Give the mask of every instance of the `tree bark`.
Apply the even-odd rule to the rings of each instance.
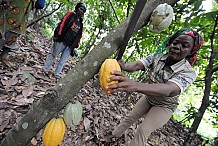
[[[47,91],[45,95],[42,98],[32,105],[32,107],[26,115],[19,121],[17,125],[8,132],[5,138],[1,141],[1,146],[24,146],[28,145],[31,139],[43,128],[46,123],[58,113],[81,88],[98,72],[100,66],[104,60],[112,55],[117,49],[119,45],[123,38],[123,35],[126,29],[130,16],[125,21],[120,24],[104,38],[102,40],[96,47],[79,62],[77,64],[66,76],[51,89]],[[148,23],[151,14],[154,8],[159,4],[164,2],[172,5],[176,4],[179,0],[154,0],[152,1],[148,1],[145,6],[141,15],[134,31],[135,32],[143,26]]]
[[[202,101],[202,103],[194,120],[191,126],[191,128],[190,135],[188,135],[183,145],[186,146],[190,146],[192,145],[191,142],[193,140],[193,136],[195,132],[196,133],[201,121],[206,110],[209,105],[209,99],[211,88],[212,78],[213,72],[214,74],[213,66],[215,58],[217,55],[217,51],[215,51],[214,47],[214,43],[216,28],[218,24],[218,16],[217,14],[215,21],[215,23],[213,31],[210,40],[211,38],[211,53],[208,66],[206,70],[205,82],[205,86],[204,95]]]
[[[217,24],[218,26],[218,14],[216,17],[213,33],[212,31],[211,42],[211,51],[212,49],[211,55],[209,60],[209,64],[206,71],[205,86],[204,94],[201,106],[199,109],[198,113],[191,127],[193,132],[196,132],[200,123],[200,122],[203,117],[203,115],[209,105],[209,99],[211,87],[213,71],[213,66],[215,58],[217,55],[217,51],[215,51],[214,44],[215,35]]]

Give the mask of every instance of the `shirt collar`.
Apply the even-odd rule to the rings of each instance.
[[[185,58],[175,64],[171,66],[172,70],[175,72],[176,71],[177,72],[184,69],[186,64],[188,63],[190,65],[186,59]]]
[[[189,63],[185,58],[175,64],[171,65],[170,68],[175,72],[176,71],[177,72],[183,69],[185,69],[183,68],[187,65],[191,66],[190,65]],[[160,61],[163,61],[165,63],[166,60],[168,56],[169,55],[165,54],[160,58]]]

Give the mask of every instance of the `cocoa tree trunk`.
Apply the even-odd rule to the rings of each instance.
[[[126,29],[130,16],[124,22],[119,25],[104,38],[102,40],[96,47],[92,50],[79,62],[77,64],[66,76],[51,89],[47,91],[45,95],[35,103],[32,106],[28,113],[21,119],[17,125],[8,132],[5,138],[1,141],[1,146],[24,146],[28,145],[30,141],[44,126],[48,121],[56,115],[81,88],[97,73],[101,64],[105,59],[109,57],[115,52],[123,38],[123,35]],[[151,14],[153,10],[158,4],[166,2],[171,5],[173,5],[179,1],[177,0],[154,0],[148,1],[145,6],[134,31],[135,32],[143,26],[148,23]]]
[[[213,72],[213,68],[214,60],[218,53],[218,50],[215,50],[214,47],[214,43],[213,43],[214,41],[216,29],[218,22],[218,14],[216,17],[216,20],[213,32],[212,31],[211,42],[211,48],[212,50],[211,55],[209,60],[209,64],[206,71],[205,86],[204,96],[203,98],[201,108],[200,106],[199,111],[191,127],[192,128],[194,132],[196,132],[201,120],[203,117],[203,115],[206,109],[209,105],[209,100],[211,85]]]
[[[215,57],[218,55],[218,50],[215,50],[214,47],[214,43],[216,28],[218,24],[218,16],[217,14],[215,21],[214,29],[210,38],[211,40],[211,55],[210,57],[208,66],[206,70],[205,82],[205,86],[204,95],[202,101],[202,103],[191,126],[191,130],[189,135],[187,136],[186,140],[185,140],[183,145],[186,146],[192,146],[192,143],[191,143],[194,138],[193,137],[197,131],[198,128],[205,112],[207,108],[209,105],[209,98],[211,89],[212,77],[212,76],[214,72],[213,66]]]

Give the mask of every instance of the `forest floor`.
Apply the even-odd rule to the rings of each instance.
[[[37,33],[32,30],[28,30],[26,34],[20,37],[17,44],[17,49],[10,53],[10,58],[11,66],[7,66],[0,64],[0,141],[6,136],[6,134],[28,111],[31,107],[31,105],[45,94],[45,91],[55,85],[61,78],[55,78],[54,74],[51,72],[49,76],[44,74],[42,70],[45,59],[53,41]],[[68,128],[65,134],[64,139],[60,145],[61,146],[121,146],[126,144],[133,136],[142,119],[141,119],[130,127],[121,138],[117,139],[114,138],[110,139],[108,138],[109,134],[120,121],[130,110],[140,96],[140,94],[136,93],[129,95],[122,93],[107,96],[102,91],[98,83],[98,75],[96,75],[88,82],[84,86],[76,96],[72,98],[81,102],[83,106],[83,115],[80,124],[73,129]],[[185,138],[188,134],[189,130],[178,122],[172,119],[164,126],[164,127],[153,132],[148,141],[147,146],[182,146]],[[42,146],[42,137],[43,129],[38,132],[38,133],[31,141],[31,146]],[[75,58],[70,58],[64,68],[62,78],[68,71],[73,68],[75,63],[76,63]],[[202,138],[197,133],[191,145],[196,146],[202,145]],[[60,111],[59,115],[63,117],[63,111]]]

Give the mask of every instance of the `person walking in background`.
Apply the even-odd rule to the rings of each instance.
[[[26,27],[28,20],[29,14],[33,7],[33,4],[31,0],[0,0],[0,48],[1,52],[0,57],[0,62],[9,66],[10,66],[9,58],[8,55],[11,49],[14,49],[18,36],[23,33],[26,29]]]
[[[60,75],[65,63],[68,59],[71,54],[73,54],[77,57],[77,50],[75,50],[79,47],[81,36],[82,38],[83,24],[82,20],[83,21],[82,17],[86,11],[86,7],[84,3],[78,3],[75,7],[75,12],[71,11],[67,12],[58,25],[55,30],[53,38],[54,42],[47,56],[46,60],[44,64],[44,70],[47,74],[49,70],[50,70],[53,63],[57,56],[61,53],[61,56],[54,73],[56,77],[60,77]]]
[[[157,53],[150,55],[143,59],[138,61],[124,64],[122,61],[119,61],[122,70],[130,72],[141,70],[146,70],[148,71],[146,83],[137,82],[130,79],[121,72],[119,71],[113,71],[111,74],[115,75],[108,80],[108,82],[113,81],[117,81],[120,83],[111,85],[107,87],[110,93],[113,93],[119,91],[134,92],[138,92],[143,93],[143,95],[136,104],[133,109],[120,123],[112,132],[112,136],[119,137],[136,121],[144,116],[144,119],[141,124],[137,129],[134,138],[130,141],[129,146],[145,146],[147,140],[149,136],[152,132],[166,124],[171,117],[178,105],[178,99],[180,94],[190,85],[194,82],[197,76],[196,72],[192,67],[197,59],[198,51],[203,43],[203,39],[200,34],[192,29],[188,28],[184,28],[176,32],[176,33],[165,39],[164,43],[159,47]]]

